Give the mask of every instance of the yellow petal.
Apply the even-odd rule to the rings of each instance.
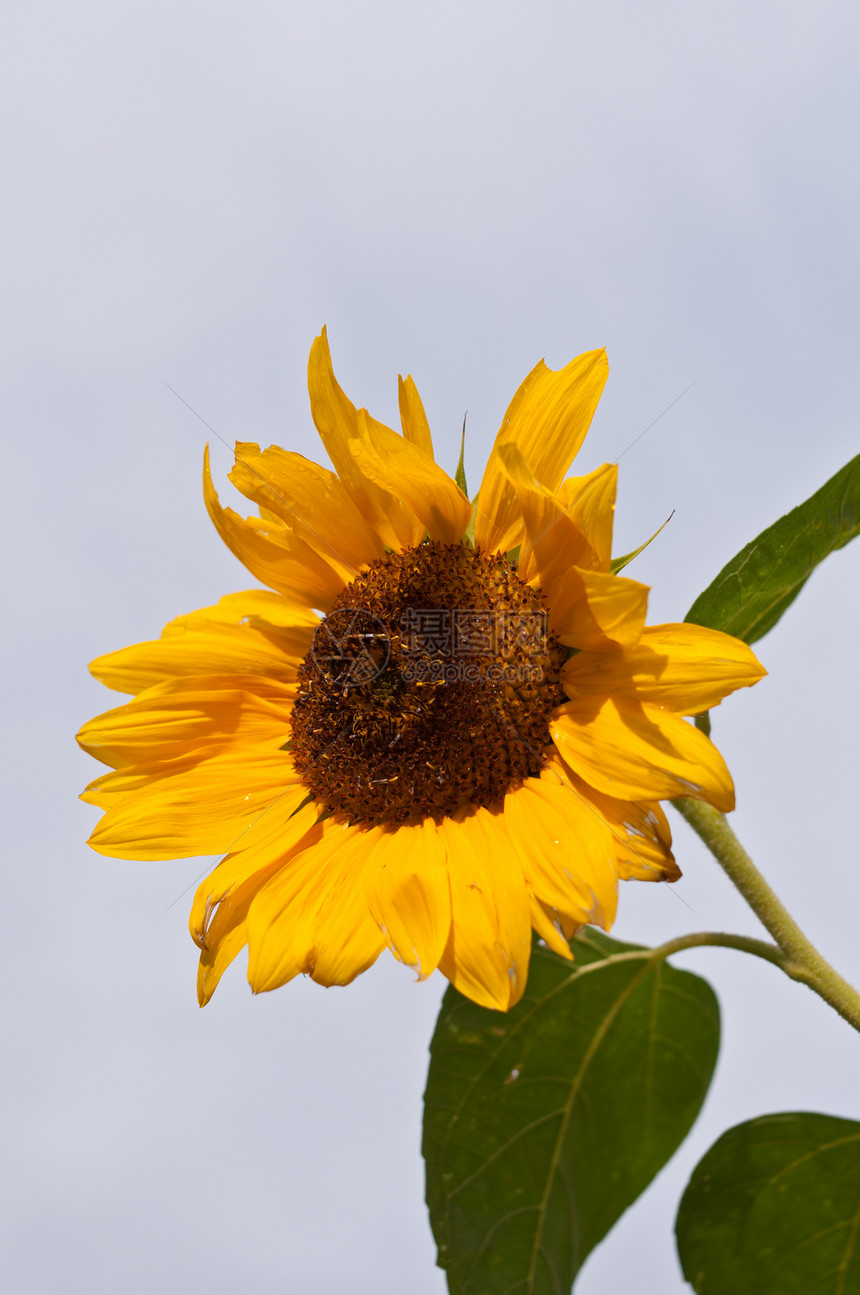
[[[556,772],[581,798],[601,815],[612,833],[616,872],[619,878],[652,881],[675,881],[682,875],[671,851],[672,838],[669,823],[658,801],[627,801],[604,795],[583,781],[555,752],[548,762],[548,767]]]
[[[682,875],[671,851],[671,832],[666,816],[658,802],[624,801],[602,795],[574,776],[573,781],[585,800],[591,801],[603,815],[613,832],[616,871],[621,879],[633,879],[648,881],[675,881]]]
[[[256,993],[277,988],[302,972],[324,985],[347,984],[376,960],[386,941],[368,910],[365,880],[371,853],[384,833],[384,828],[364,829],[327,820],[321,824],[321,839],[294,857],[257,893],[248,910],[249,982]]]
[[[561,956],[570,961],[575,960],[563,930],[560,916],[556,910],[542,903],[530,889],[529,894],[530,910],[532,925],[534,929],[546,945]]]
[[[384,547],[380,539],[367,525],[341,482],[334,473],[297,454],[272,446],[262,452],[256,443],[237,442],[236,463],[229,475],[232,482],[245,496],[268,510],[324,557],[345,582],[355,578],[361,567],[384,555]]]
[[[317,806],[310,804],[298,809],[285,809],[279,804],[262,817],[255,831],[256,842],[236,853],[228,856],[198,888],[192,908],[189,924],[192,937],[201,949],[197,978],[198,1000],[202,1007],[209,1001],[223,973],[247,943],[245,922],[251,901],[264,884],[285,864],[291,854],[313,843],[320,835],[316,822],[319,811]]]
[[[170,679],[146,690],[140,696],[89,721],[77,735],[80,746],[101,761],[116,767],[170,759],[194,752],[202,754],[234,745],[272,746],[277,751],[289,737],[289,722],[296,685],[258,677],[237,675]]]
[[[178,617],[167,625],[163,633],[167,635],[173,632],[180,633],[187,627],[204,627],[214,622],[220,624],[240,624],[246,622],[257,628],[268,630],[292,630],[300,627],[315,626],[320,618],[305,606],[294,603],[287,597],[267,589],[253,589],[223,596],[216,605]]]
[[[516,1003],[525,989],[530,954],[531,936],[528,894],[520,863],[505,831],[501,816],[478,808],[470,813],[464,811],[441,822],[438,829],[446,844],[451,888],[452,924],[448,942],[438,967],[460,992],[480,1005],[505,1011]]]
[[[200,884],[196,891],[189,917],[189,929],[196,944],[203,949],[213,945],[209,935],[213,916],[218,907],[242,885],[270,869],[273,865],[282,866],[299,844],[303,846],[321,837],[320,829],[316,827],[320,814],[320,807],[311,801],[296,808],[291,797],[282,797],[257,818],[237,842],[235,850],[226,856]]]
[[[207,447],[204,463],[204,498],[209,516],[227,546],[257,579],[303,606],[327,610],[344,585],[344,579],[302,539],[286,529],[251,518],[244,520],[231,509],[222,507],[211,479]]]
[[[432,439],[429,425],[422,401],[412,378],[408,376],[404,379],[398,376],[398,397],[402,431],[404,438],[418,448],[425,457],[434,458]]]
[[[551,371],[541,360],[524,381],[511,402],[495,441],[479,491],[475,533],[476,542],[482,548],[493,551],[506,551],[519,544],[520,514],[515,491],[503,471],[498,451],[501,444],[512,443],[518,447],[539,482],[551,491],[556,491],[585,438],[606,380],[608,369],[605,351],[599,350],[580,355],[559,371]]]
[[[505,798],[505,823],[515,847],[520,855],[527,883],[541,901],[578,923],[594,923],[608,930],[614,920],[617,898],[613,835],[601,813],[591,804],[583,799],[563,773],[560,762],[554,762],[541,777],[528,779]]]
[[[622,643],[636,642],[642,631],[647,608],[648,587],[594,568],[602,561],[601,551],[596,551],[559,498],[539,483],[517,446],[503,443],[496,452],[500,465],[517,495],[522,515],[522,531],[517,573],[528,583],[538,583],[550,609],[550,625],[565,645],[605,652]],[[590,528],[596,545],[604,547],[607,541],[594,516],[583,515]],[[596,495],[608,507],[608,495],[602,485],[595,486]],[[614,478],[607,472],[605,477],[614,492]],[[611,508],[608,541],[611,545]]]
[[[230,599],[222,599],[220,604],[178,618],[166,626],[160,639],[138,644],[101,656],[91,663],[90,670],[105,685],[118,691],[136,694],[171,678],[236,674],[292,680],[311,645],[318,618],[306,611],[311,620],[281,628],[268,625],[243,623],[253,614],[250,610],[234,613],[227,619],[221,608]],[[245,606],[254,607],[255,599]]]
[[[590,557],[588,545],[583,535],[555,496],[537,481],[518,447],[512,443],[499,446],[498,456],[502,471],[514,487],[522,513],[523,532],[517,566],[518,573],[525,582],[538,584],[550,606],[570,569]]]
[[[104,774],[89,783],[79,797],[80,801],[107,811],[132,798],[139,790],[147,788],[156,779],[185,773],[199,763],[196,755],[192,754],[170,761],[156,762],[150,765],[131,766]]]
[[[286,752],[258,754],[254,749],[208,758],[176,772],[169,762],[132,766],[98,780],[103,791],[88,790],[81,799],[101,794],[109,807],[88,841],[97,852],[113,857],[153,860],[227,853],[236,846],[248,828],[271,806],[284,797],[296,808],[307,796],[307,789],[295,774]],[[117,787],[117,794],[111,797],[111,786]]]
[[[388,429],[378,427],[372,439],[366,427],[363,412],[359,410],[359,424],[365,434],[351,445],[354,459],[368,479],[374,481],[396,498],[403,499],[433,540],[443,544],[456,544],[462,539],[471,518],[471,505],[454,481],[431,459],[425,456],[414,446]]]
[[[550,606],[550,624],[562,643],[582,651],[601,652],[613,651],[617,646],[636,643],[642,634],[647,611],[648,587],[633,580],[603,572],[571,568],[562,581],[556,583]]]
[[[609,653],[581,652],[569,660],[561,678],[570,696],[623,694],[645,702],[652,702],[684,715],[694,715],[719,704],[723,697],[737,689],[754,684],[766,673],[749,647],[742,641],[721,632],[691,624],[668,624],[645,628],[639,641],[619,652]]]
[[[324,329],[311,348],[308,369],[309,393],[313,420],[336,471],[359,513],[388,548],[398,551],[421,543],[425,528],[410,508],[366,476],[354,455],[355,444],[364,440],[365,432],[359,428],[358,411],[339,386],[334,375],[326,333]],[[383,426],[366,415],[371,435]]]
[[[203,1007],[210,1001],[224,973],[247,944],[247,935],[245,921],[250,903],[257,891],[257,880],[238,887],[224,903],[214,916],[209,933],[212,945],[202,951],[198,962],[197,981],[198,1004]]]
[[[580,564],[600,571],[609,572],[611,564],[613,525],[618,471],[617,464],[604,464],[586,476],[568,478],[559,486],[558,497],[567,513],[586,537],[591,550],[591,560]]]
[[[588,784],[606,795],[628,800],[688,797],[704,800],[726,813],[734,808],[734,791],[731,778],[719,752],[699,730],[677,715],[650,704],[639,704],[621,696],[601,702],[596,698],[582,698],[559,707],[550,722],[551,736],[564,760]]]
[[[444,844],[432,819],[427,819],[420,825],[398,827],[387,832],[375,849],[368,872],[368,902],[370,911],[397,957],[406,964],[416,969],[421,979],[427,978],[437,966],[448,939],[451,923],[451,898]]]

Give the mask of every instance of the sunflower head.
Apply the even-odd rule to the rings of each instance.
[[[589,352],[556,372],[539,363],[522,383],[507,410],[474,502],[434,460],[429,424],[413,381],[399,380],[401,435],[354,406],[335,381],[325,331],[310,351],[311,414],[335,471],[278,448],[239,442],[231,481],[260,511],[247,519],[220,504],[205,463],[204,493],[209,514],[225,542],[261,585],[168,624],[160,639],[115,652],[92,663],[96,677],[133,698],[87,724],[78,740],[112,769],[83,794],[105,812],[90,841],[102,853],[133,858],[224,854],[195,896],[190,927],[201,952],[197,991],[204,1004],[232,959],[247,945],[251,987],[271,990],[302,972],[327,985],[348,983],[388,947],[423,978],[437,968],[475,1002],[505,1010],[524,992],[533,929],[563,957],[571,957],[569,938],[584,923],[612,924],[619,879],[674,880],[678,875],[660,799],[693,795],[726,810],[733,807],[732,781],[717,750],[687,719],[764,674],[748,646],[725,635],[688,624],[645,627],[647,588],[610,568],[616,468],[607,464],[585,477],[566,476],[592,420],[607,374],[605,352]]]

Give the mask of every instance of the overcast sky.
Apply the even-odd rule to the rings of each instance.
[[[412,372],[427,406],[439,458],[451,470],[466,409],[473,486],[513,389],[541,355],[555,368],[586,348],[608,347],[611,378],[580,463],[583,470],[622,456],[616,551],[633,549],[675,510],[672,522],[630,572],[653,586],[650,620],[676,620],[739,546],[818,486],[858,451],[858,7],[851,2],[449,2],[48,4],[6,0],[0,42],[4,470],[6,880],[2,924],[6,1109],[3,1263],[9,1295],[270,1291],[319,1295],[440,1295],[445,1289],[425,1213],[419,1140],[426,1051],[445,981],[419,984],[388,955],[349,989],[325,991],[306,980],[253,999],[237,962],[204,1013],[195,1006],[195,950],[185,928],[192,887],[208,862],[130,863],[102,858],[84,846],[96,814],[74,798],[99,767],[73,746],[74,731],[118,699],[86,675],[92,656],[156,635],[168,619],[254,583],[220,543],[204,512],[199,475],[206,438],[222,483],[236,436],[318,455],[304,384],[308,347],[324,322],[344,389],[388,423],[396,418],[396,373]],[[860,980],[856,811],[860,547],[830,558],[759,652],[770,676],[714,713],[714,733],[738,785],[737,831],[789,907],[844,975]],[[576,1295],[681,1293],[671,1221],[691,1167],[725,1127],[765,1111],[807,1109],[860,1118],[858,1041],[833,1013],[766,963],[713,949],[677,959],[712,979],[724,1007],[724,1043],[715,1084],[692,1138],[583,1271]],[[762,933],[717,867],[672,814],[683,878],[674,888],[625,885],[615,935],[649,944],[702,927]]]

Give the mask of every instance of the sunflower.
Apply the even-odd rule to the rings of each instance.
[[[225,969],[247,944],[251,988],[270,991],[302,972],[325,986],[348,984],[387,947],[423,979],[437,967],[467,998],[502,1011],[518,1002],[526,983],[533,929],[557,954],[570,959],[569,938],[584,924],[612,926],[619,879],[674,880],[679,876],[660,800],[695,796],[726,812],[734,807],[733,783],[718,750],[688,719],[765,673],[745,643],[690,623],[645,627],[647,587],[616,572],[610,559],[617,467],[607,464],[584,477],[565,477],[591,423],[608,371],[604,351],[589,352],[555,372],[539,362],[518,389],[502,421],[474,504],[435,461],[427,418],[412,378],[398,381],[402,436],[351,404],[334,377],[325,331],[310,350],[309,387],[312,416],[335,472],[282,448],[238,442],[230,480],[260,511],[246,519],[221,504],[204,464],[205,505],[222,539],[264,588],[236,594],[169,623],[160,638],[100,657],[91,666],[96,678],[133,699],[87,723],[78,738],[83,748],[112,768],[82,795],[105,812],[89,841],[102,854],[135,859],[225,855],[195,893],[189,927],[199,948],[198,1001],[207,1003]]]

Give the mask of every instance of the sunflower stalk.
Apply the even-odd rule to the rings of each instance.
[[[708,804],[683,797],[672,803],[703,841],[774,939],[783,956],[779,958],[770,957],[792,978],[806,984],[856,1029],[860,1032],[860,993],[826,961],[797,924],[755,865],[737,838],[724,815]],[[760,950],[750,947],[746,950],[764,956]],[[749,945],[761,943],[749,940]],[[742,942],[733,946],[743,948]]]

